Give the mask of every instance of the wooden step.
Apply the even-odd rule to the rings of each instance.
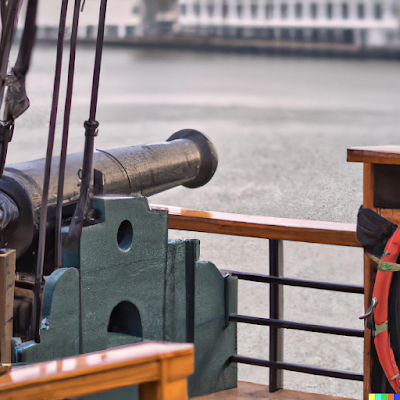
[[[352,399],[334,396],[309,393],[283,389],[274,393],[269,393],[268,386],[245,382],[238,382],[238,388],[228,390],[205,396],[196,397],[195,400],[248,400],[252,399],[263,400],[355,400]]]

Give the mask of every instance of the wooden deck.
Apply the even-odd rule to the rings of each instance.
[[[289,390],[284,389],[274,393],[269,393],[268,386],[244,382],[238,382],[238,388],[224,391],[210,395],[197,397],[192,399],[199,400],[249,400],[253,399],[264,400],[354,400],[347,398],[302,392]]]

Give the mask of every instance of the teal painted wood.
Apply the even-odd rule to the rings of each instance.
[[[21,354],[21,361],[27,363],[31,363],[44,361],[71,356],[79,354],[79,274],[77,269],[73,268],[55,270],[47,280],[44,293],[42,317],[40,331],[40,344],[30,341],[24,343],[19,346]]]
[[[191,341],[195,343],[195,372],[189,379],[189,396],[197,396],[235,387],[237,383],[237,364],[228,364],[229,358],[236,353],[236,323],[228,321],[228,314],[237,312],[237,278],[224,275],[211,263],[199,260],[199,240],[168,240],[168,215],[166,211],[150,210],[146,197],[138,196],[101,196],[93,198],[93,205],[99,216],[98,223],[83,228],[79,254],[70,254],[63,259],[68,267],[54,271],[46,283],[45,290],[40,344],[30,343],[21,346],[22,360],[30,363],[106,349],[114,346],[148,340],[183,342]],[[137,389],[132,387],[85,398],[90,400],[121,399],[136,399]]]

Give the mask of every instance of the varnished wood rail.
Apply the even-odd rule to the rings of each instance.
[[[335,245],[357,247],[361,247],[356,237],[356,224],[351,224],[306,220],[279,218],[215,212],[197,211],[184,209],[177,207],[157,205],[150,204],[150,208],[155,210],[160,209],[168,210],[169,214],[169,228],[172,229],[203,232],[270,239],[296,241]]]
[[[8,372],[0,377],[0,399],[14,400],[21,399],[37,400],[41,399],[52,400],[84,396],[133,385],[139,385],[139,400],[187,400],[187,376],[193,373],[194,365],[194,352],[192,344],[146,342],[138,344],[118,347],[113,349],[20,367],[14,367]]]
[[[347,161],[352,162],[359,162],[371,164],[381,164],[400,165],[400,146],[396,145],[385,145],[383,146],[369,146],[353,148],[349,148],[347,151]]]

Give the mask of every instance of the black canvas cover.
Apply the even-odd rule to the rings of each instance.
[[[377,250],[382,248],[381,253],[383,250],[384,246],[396,229],[397,225],[382,217],[372,210],[361,206],[358,213],[357,220],[357,239],[364,248],[372,253],[376,253]],[[379,253],[378,257],[382,256]]]

